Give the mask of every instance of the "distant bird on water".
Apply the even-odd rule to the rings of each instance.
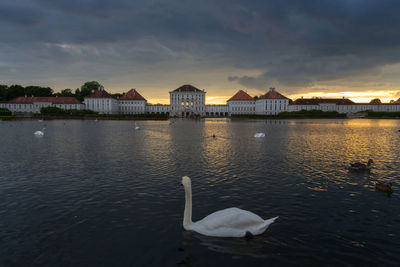
[[[253,136],[256,138],[261,138],[265,137],[265,133],[257,133]]]
[[[388,194],[392,194],[393,193],[393,189],[392,184],[391,182],[388,183],[379,182],[375,183],[375,188],[380,191],[385,192]]]
[[[371,160],[370,158],[366,164],[360,162],[350,163],[347,168],[350,170],[359,171],[370,171],[372,167],[371,165],[373,162],[372,158]]]
[[[38,137],[40,137],[44,136],[45,128],[43,128],[42,131],[38,131],[34,132],[34,135]]]

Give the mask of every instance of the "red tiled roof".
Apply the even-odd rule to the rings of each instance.
[[[112,98],[112,97],[109,93],[104,90],[97,90],[93,92],[86,96],[85,98]]]
[[[183,92],[201,92],[203,91],[191,85],[184,85],[174,90],[176,93],[176,91]]]
[[[16,98],[9,101],[9,103],[29,104],[33,104],[35,102],[50,102],[54,104],[82,104],[80,101],[73,97],[26,97],[21,96]]]
[[[271,89],[271,90],[265,94],[259,97],[259,99],[288,99],[288,98],[279,93],[272,88]]]
[[[351,105],[355,104],[354,102],[349,99],[342,98],[336,99],[320,98],[316,98],[308,99],[302,98],[294,101],[293,104],[298,105],[317,105],[321,103],[324,104],[328,104],[347,105]]]
[[[146,101],[146,99],[139,94],[135,89],[133,89],[129,90],[126,94],[125,92],[120,98],[120,100],[142,100]]]
[[[228,101],[233,101],[244,100],[248,100],[250,101],[255,99],[248,94],[242,90],[239,90],[235,95],[231,97]]]

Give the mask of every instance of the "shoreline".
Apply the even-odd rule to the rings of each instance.
[[[235,117],[204,117],[197,119],[193,119],[174,117],[141,117],[119,116],[42,116],[38,115],[34,116],[17,116],[13,115],[11,116],[0,116],[0,121],[18,121],[41,120],[94,120],[109,120],[132,121],[136,121],[140,120],[145,121],[167,121],[171,119],[199,120],[208,119],[229,119],[232,121],[240,121],[263,120],[304,120],[309,119],[314,120],[322,119],[343,120],[366,119],[385,119],[399,120],[399,117],[377,117],[373,116],[369,117],[357,117],[353,118],[349,117],[285,117],[271,116],[249,117],[245,116]]]

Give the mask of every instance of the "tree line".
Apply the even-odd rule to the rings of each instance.
[[[15,85],[7,86],[9,85],[0,84],[0,101],[9,101],[17,97],[24,96],[47,97],[51,96],[74,97],[83,102],[85,96],[89,95],[93,90],[98,90],[102,84],[96,81],[89,81],[84,83],[81,87],[74,90],[69,88],[61,90],[61,92],[54,92],[52,88],[48,87],[34,86],[28,86],[24,87],[20,85]],[[115,94],[116,97],[120,94]]]

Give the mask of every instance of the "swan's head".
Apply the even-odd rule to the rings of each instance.
[[[191,186],[191,179],[187,176],[183,176],[182,179],[181,184],[182,182],[182,185],[186,188]]]

